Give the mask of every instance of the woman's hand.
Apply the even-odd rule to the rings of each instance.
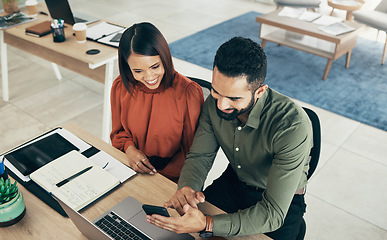
[[[126,153],[128,159],[129,165],[134,171],[142,173],[147,173],[152,175],[157,172],[156,170],[149,161],[146,155],[139,150],[133,145],[132,145],[127,148]]]

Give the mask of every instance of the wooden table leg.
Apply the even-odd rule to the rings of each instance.
[[[0,42],[1,60],[2,80],[2,97],[5,102],[8,102],[9,100],[9,93],[8,76],[8,72],[7,45],[8,44],[4,43],[4,31],[0,31]]]
[[[352,21],[353,19],[352,11],[347,11],[346,18],[347,21]]]
[[[267,40],[263,39],[262,38],[261,47],[264,49],[266,41]]]
[[[113,81],[114,80],[113,75],[113,60],[106,63],[105,75],[104,94],[103,112],[102,131],[102,140],[103,140],[108,143],[110,142],[111,122],[111,114],[110,97],[110,93]]]
[[[351,55],[351,49],[347,54],[346,64],[346,68],[349,68],[350,61]]]
[[[323,78],[323,80],[327,80],[326,79],[329,72],[333,61],[332,59],[328,59],[328,60],[325,70]]]

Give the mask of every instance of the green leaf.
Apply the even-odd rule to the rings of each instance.
[[[14,181],[13,185],[10,179],[5,180],[1,179],[0,180],[0,204],[6,203],[7,202],[11,200],[15,197],[17,196],[18,192],[17,181]]]

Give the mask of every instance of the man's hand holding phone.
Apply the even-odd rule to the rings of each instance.
[[[174,208],[181,216],[185,214],[185,212],[183,209],[184,205],[188,204],[189,205],[194,208],[198,209],[198,208],[197,204],[202,203],[205,201],[205,197],[203,193],[202,192],[198,192],[189,187],[184,187],[176,191],[176,193],[172,196],[170,200],[164,204],[164,207],[169,208]]]
[[[144,204],[142,207],[146,214],[147,215],[157,214],[162,216],[169,217],[171,217],[170,216],[166,208],[164,207],[152,205]]]
[[[146,216],[147,222],[148,222],[158,227],[171,231],[178,233],[195,233],[201,231],[206,228],[206,217],[199,209],[191,207],[190,205],[186,204],[183,208],[184,213],[182,216],[172,217],[167,217],[159,215],[160,214],[148,215]]]
[[[181,215],[177,217],[168,217],[162,216],[161,212],[150,211],[151,214],[147,214],[147,221],[152,224],[164,229],[178,233],[190,233],[202,231],[206,226],[206,218],[204,214],[199,210],[197,204],[205,201],[204,195],[202,192],[198,192],[189,187],[184,187],[176,192],[169,201],[164,204],[164,207],[171,208],[173,208]],[[163,210],[158,209],[157,211],[166,211],[166,208],[161,209]],[[153,215],[153,213],[158,215]]]

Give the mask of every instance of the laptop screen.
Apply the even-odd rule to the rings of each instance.
[[[65,23],[72,25],[75,23],[74,17],[69,4],[68,0],[45,0],[48,9],[50,13],[51,18],[56,19],[63,19]]]

